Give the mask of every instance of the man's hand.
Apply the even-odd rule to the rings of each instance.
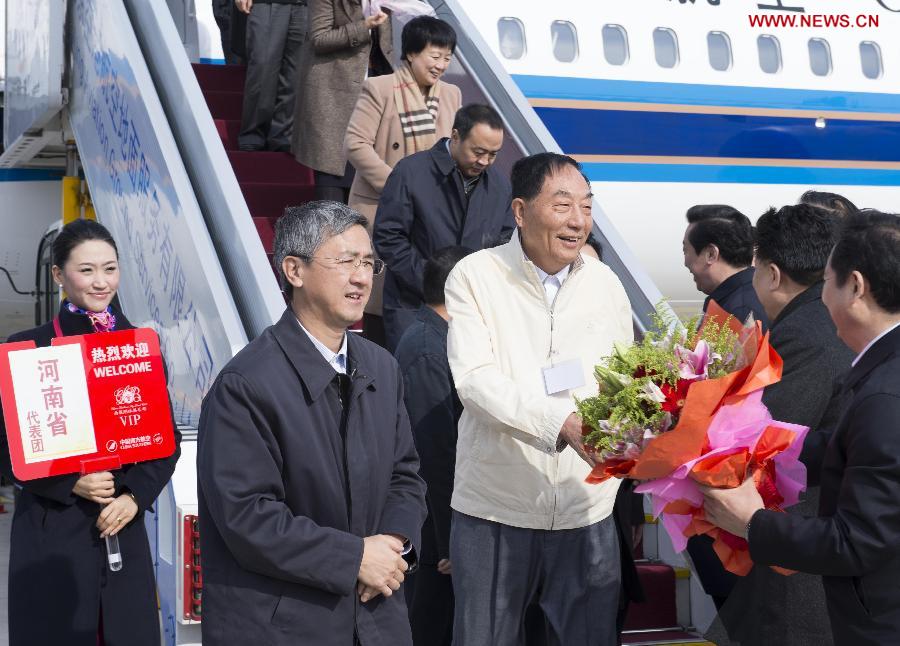
[[[250,13],[253,4],[253,0],[235,0],[235,5],[238,10],[243,13],[248,14]]]
[[[565,421],[560,431],[559,438],[574,449],[580,457],[592,467],[597,463],[593,452],[587,450],[583,442],[582,427],[582,419],[575,413],[571,413]]]
[[[73,488],[73,493],[81,497],[96,503],[103,505],[113,502],[114,488],[114,478],[112,474],[107,471],[88,474],[80,477]]]
[[[384,535],[376,535],[364,538],[364,551],[358,578],[359,582],[358,591],[361,601],[365,603],[379,594],[389,597],[399,588],[404,579],[404,572],[409,568],[401,554],[403,550],[403,542],[394,536]]]
[[[371,29],[379,26],[385,22],[388,18],[388,15],[385,13],[380,11],[377,15],[370,16],[365,19],[365,25],[367,29]]]
[[[439,573],[446,575],[452,575],[451,561],[446,558],[439,560],[437,565],[437,569]]]
[[[766,508],[756,488],[756,484],[752,476],[748,476],[739,487],[730,489],[718,489],[706,487],[701,487],[705,499],[704,506],[706,517],[708,521],[738,537],[747,538],[747,526],[755,511]]]

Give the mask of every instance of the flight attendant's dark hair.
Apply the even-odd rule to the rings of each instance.
[[[64,226],[53,242],[52,247],[53,264],[62,268],[68,260],[73,249],[85,241],[96,240],[105,242],[112,246],[118,258],[117,245],[107,228],[94,220],[78,219]]]

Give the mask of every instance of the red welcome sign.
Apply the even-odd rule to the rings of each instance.
[[[54,338],[51,347],[37,348],[32,341],[0,344],[0,392],[13,472],[21,481],[55,475],[117,469],[125,464],[167,457],[174,453],[175,443],[164,370],[157,335],[152,329],[141,328],[108,333]]]

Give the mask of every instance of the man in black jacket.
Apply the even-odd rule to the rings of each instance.
[[[753,231],[750,221],[746,216],[732,207],[724,205],[694,205],[686,213],[688,223],[682,243],[685,267],[689,270],[698,289],[707,295],[703,308],[704,316],[711,300],[715,300],[723,310],[743,323],[751,316],[762,323],[764,330],[768,325],[768,318],[752,286],[754,270],[751,266],[754,248]],[[712,597],[717,608],[722,607],[737,579],[735,575],[725,570],[713,549],[713,540],[704,535],[689,538],[687,549],[705,592]]]
[[[384,290],[383,314],[387,346],[393,352],[405,329],[415,321],[418,309],[423,303],[423,273],[426,260],[443,247],[458,245],[477,251],[507,241],[515,227],[511,209],[511,188],[508,179],[491,166],[503,144],[503,122],[495,110],[487,105],[470,104],[458,110],[450,138],[441,139],[429,150],[413,154],[398,163],[387,180],[379,204],[374,224],[373,239],[377,253],[387,266]]]
[[[380,347],[346,331],[346,327],[360,318],[381,261],[374,258],[364,217],[338,202],[311,202],[288,210],[276,225],[275,262],[291,303],[279,322],[266,330],[226,364],[203,403],[198,436],[198,500],[204,581],[202,638],[205,646],[240,644],[342,646],[412,646],[403,594],[395,594],[418,553],[420,528],[425,516],[424,488],[403,399],[402,379],[395,360]]]
[[[447,278],[456,263],[472,251],[463,247],[454,246],[438,250],[426,263],[424,274],[424,296],[426,304],[420,308],[416,320],[404,333],[395,353],[404,379],[406,404],[421,465],[421,474],[427,485],[428,517],[422,529],[422,549],[419,569],[412,580],[414,591],[409,613],[415,646],[449,646],[451,642],[454,606],[449,551],[451,507],[456,458],[457,423],[463,408],[455,389],[447,357],[448,316],[444,298],[444,287]]]
[[[836,239],[840,219],[825,210],[804,204],[768,211],[757,220],[754,288],[771,322],[771,344],[783,360],[782,380],[764,389],[763,400],[775,419],[810,427],[801,458],[807,468],[809,485],[817,483],[825,446],[848,400],[842,393],[842,379],[850,368],[854,353],[838,338],[835,326],[822,300],[824,269]],[[720,614],[731,638],[746,646],[766,646],[777,642],[781,646],[826,646],[832,642],[820,577],[802,573],[787,577],[761,566],[738,580]],[[815,517],[819,503],[819,487],[810,485],[802,501],[787,511],[793,514]]]
[[[751,265],[753,258],[753,230],[749,219],[733,207],[722,205],[695,205],[688,210],[686,215],[688,223],[683,240],[684,264],[691,274],[698,289],[707,295],[702,309],[705,315],[710,301],[714,300],[727,312],[743,323],[752,314],[754,319],[762,322],[764,330],[768,328],[768,318],[752,287],[753,269]]]
[[[765,510],[751,478],[735,490],[706,490],[706,516],[716,525],[748,540],[751,557],[757,567],[775,565],[823,576],[834,641],[839,646],[896,645],[900,631],[900,499],[900,217],[871,211],[850,220],[832,253],[825,274],[823,300],[837,328],[838,336],[858,355],[843,385],[851,399],[827,446],[821,474],[821,497],[817,519]]]

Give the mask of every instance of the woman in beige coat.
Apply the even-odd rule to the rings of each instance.
[[[461,93],[458,87],[440,80],[450,63],[456,44],[456,33],[448,23],[430,16],[420,16],[407,23],[402,32],[402,60],[394,74],[366,79],[350,120],[344,140],[344,151],[356,171],[349,197],[349,205],[369,219],[371,231],[381,192],[392,169],[399,160],[416,152],[429,149],[441,138],[450,136],[455,115],[461,104]],[[383,328],[381,323],[383,276],[377,276],[367,308],[364,328],[367,338],[383,342]]]
[[[365,78],[372,67],[371,73],[390,73],[393,54],[391,23],[386,14],[381,12],[368,18],[364,16],[361,0],[308,0],[309,31],[305,42],[298,74],[293,131],[292,151],[297,161],[315,171],[317,198],[345,201],[347,183],[341,181],[349,168],[342,144],[345,132]]]

